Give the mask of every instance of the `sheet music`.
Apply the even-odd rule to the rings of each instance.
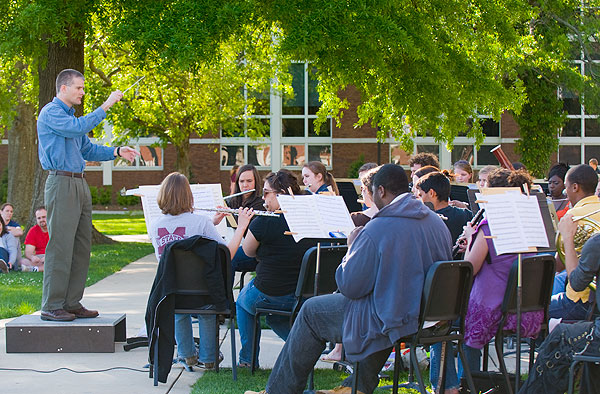
[[[296,242],[304,238],[330,238],[329,232],[341,232],[347,235],[355,228],[342,196],[315,195],[289,196],[291,195],[280,195],[277,197],[285,218]]]
[[[225,207],[220,184],[194,184],[190,186],[194,199],[194,208],[215,208],[219,205]],[[139,187],[136,194],[139,194],[141,198],[147,230],[149,231],[153,222],[163,214],[157,204],[157,195],[161,185],[145,185]],[[216,226],[219,233],[223,236],[229,236],[225,220]],[[198,210],[194,213],[206,216],[212,219],[215,212]]]
[[[548,247],[548,241],[538,202],[535,196],[530,197],[520,194],[508,192],[500,194],[484,195],[480,193],[476,194],[478,200],[487,201],[483,204],[486,211],[486,215],[497,254],[528,252],[531,247]]]

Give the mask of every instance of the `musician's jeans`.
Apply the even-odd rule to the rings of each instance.
[[[584,303],[581,300],[574,302],[567,297],[565,291],[552,296],[549,308],[549,318],[561,318],[567,320],[585,320],[587,316],[589,307],[589,302]]]
[[[270,375],[265,391],[270,394],[295,394],[302,393],[307,383],[308,376],[324,350],[327,342],[342,343],[342,328],[344,316],[348,299],[340,294],[335,294],[313,297],[307,300],[302,307],[283,348]],[[378,374],[386,361],[392,349],[391,347],[373,354],[360,361],[359,370],[358,390],[364,393],[372,393],[379,383]],[[342,386],[351,387],[353,382],[353,374],[343,381]]]
[[[532,394],[536,393],[561,394],[567,391],[569,370],[574,354],[582,352],[583,355],[600,357],[600,319],[595,322],[580,322],[573,324],[560,324],[553,330],[540,347],[533,369],[524,385],[520,389],[519,394]],[[583,363],[583,373],[580,385],[580,393],[584,394],[593,393],[600,393],[600,366],[592,363]]]
[[[0,248],[0,259],[4,260],[8,267],[9,257],[9,253],[5,248],[1,247]]]
[[[463,375],[463,368],[460,358],[458,358],[458,373],[457,373],[453,348],[448,348],[448,354],[449,356],[446,360],[446,364],[445,389],[449,389],[458,388],[460,385],[460,379]],[[433,387],[436,390],[440,373],[442,343],[436,343],[430,347],[430,380]],[[466,345],[463,345],[463,351],[471,372],[475,372],[480,370],[480,366],[481,350],[470,347]]]
[[[567,274],[566,270],[564,270],[560,272],[555,274],[553,285],[552,295],[554,295],[565,292],[566,288],[566,283],[568,275]]]
[[[199,333],[199,345],[198,360],[205,363],[210,362],[214,362],[215,356],[215,349],[217,345],[216,336],[216,316],[212,315],[198,315]],[[194,356],[196,353],[191,320],[191,315],[183,314],[175,314],[175,337],[177,345],[177,353],[180,358],[186,358]]]
[[[240,272],[245,271],[255,271],[258,263],[256,259],[252,257],[248,257],[243,251],[242,246],[240,246],[236,253],[231,261],[231,265],[232,269],[231,272],[232,284],[233,280],[236,271]]]
[[[295,302],[295,296],[292,294],[281,296],[269,296],[263,293],[254,286],[254,278],[241,290],[236,303],[237,320],[241,341],[242,347],[239,354],[239,359],[240,363],[250,363],[252,350],[252,339],[254,327],[254,316],[257,308],[262,308],[266,307],[284,310],[291,310]],[[285,316],[273,315],[267,315],[266,321],[276,334],[285,341],[290,333],[290,318]],[[258,349],[257,347],[256,360],[258,366]],[[260,328],[258,334],[258,340],[260,344]]]

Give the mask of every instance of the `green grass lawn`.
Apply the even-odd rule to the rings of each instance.
[[[11,272],[7,274],[0,274],[0,319],[18,316],[31,313],[39,310],[41,305],[43,273],[19,272]],[[119,270],[126,265],[144,256],[153,253],[153,248],[151,244],[141,243],[119,243],[108,245],[92,245],[92,253],[86,286],[91,285]]]
[[[117,214],[93,214],[92,218],[93,220],[93,224],[97,230],[106,235],[123,235],[146,234],[147,232],[146,226],[143,214],[140,212],[133,212],[135,213]]]
[[[238,377],[237,381],[232,381],[231,369],[223,368],[218,374],[213,371],[208,371],[197,381],[192,390],[192,394],[242,394],[247,390],[259,391],[264,390],[271,370],[257,370],[254,375],[251,375],[249,369],[238,368]],[[316,390],[323,389],[331,389],[340,385],[343,380],[347,377],[347,374],[329,369],[316,369],[314,381]],[[408,372],[400,373],[400,382],[405,382],[408,378]],[[384,386],[393,384],[391,380],[382,379],[379,386]],[[416,390],[408,389],[400,389],[398,393],[418,393]],[[425,384],[429,384],[428,371],[423,371],[423,376]],[[392,393],[391,389],[377,390],[376,393]],[[390,371],[388,376],[393,377],[393,372]]]

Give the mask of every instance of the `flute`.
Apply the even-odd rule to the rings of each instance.
[[[246,191],[243,191],[238,193],[232,194],[228,196],[222,198],[225,200],[242,195],[247,193],[254,192],[255,190],[254,188]]]
[[[215,212],[227,213],[237,215],[239,214],[240,209],[222,208],[194,208],[194,210],[210,211]],[[278,211],[274,212],[266,211],[258,211],[254,210],[254,215],[259,216],[264,216],[277,217],[281,216],[277,213]]]

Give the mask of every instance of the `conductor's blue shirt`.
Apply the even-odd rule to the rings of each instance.
[[[38,117],[37,128],[39,141],[38,150],[40,162],[44,170],[60,170],[80,173],[84,171],[86,161],[105,161],[114,159],[114,148],[93,144],[86,135],[106,117],[105,111],[100,107],[88,115],[77,118],[74,114],[75,110],[56,97],[51,102],[44,106]]]

